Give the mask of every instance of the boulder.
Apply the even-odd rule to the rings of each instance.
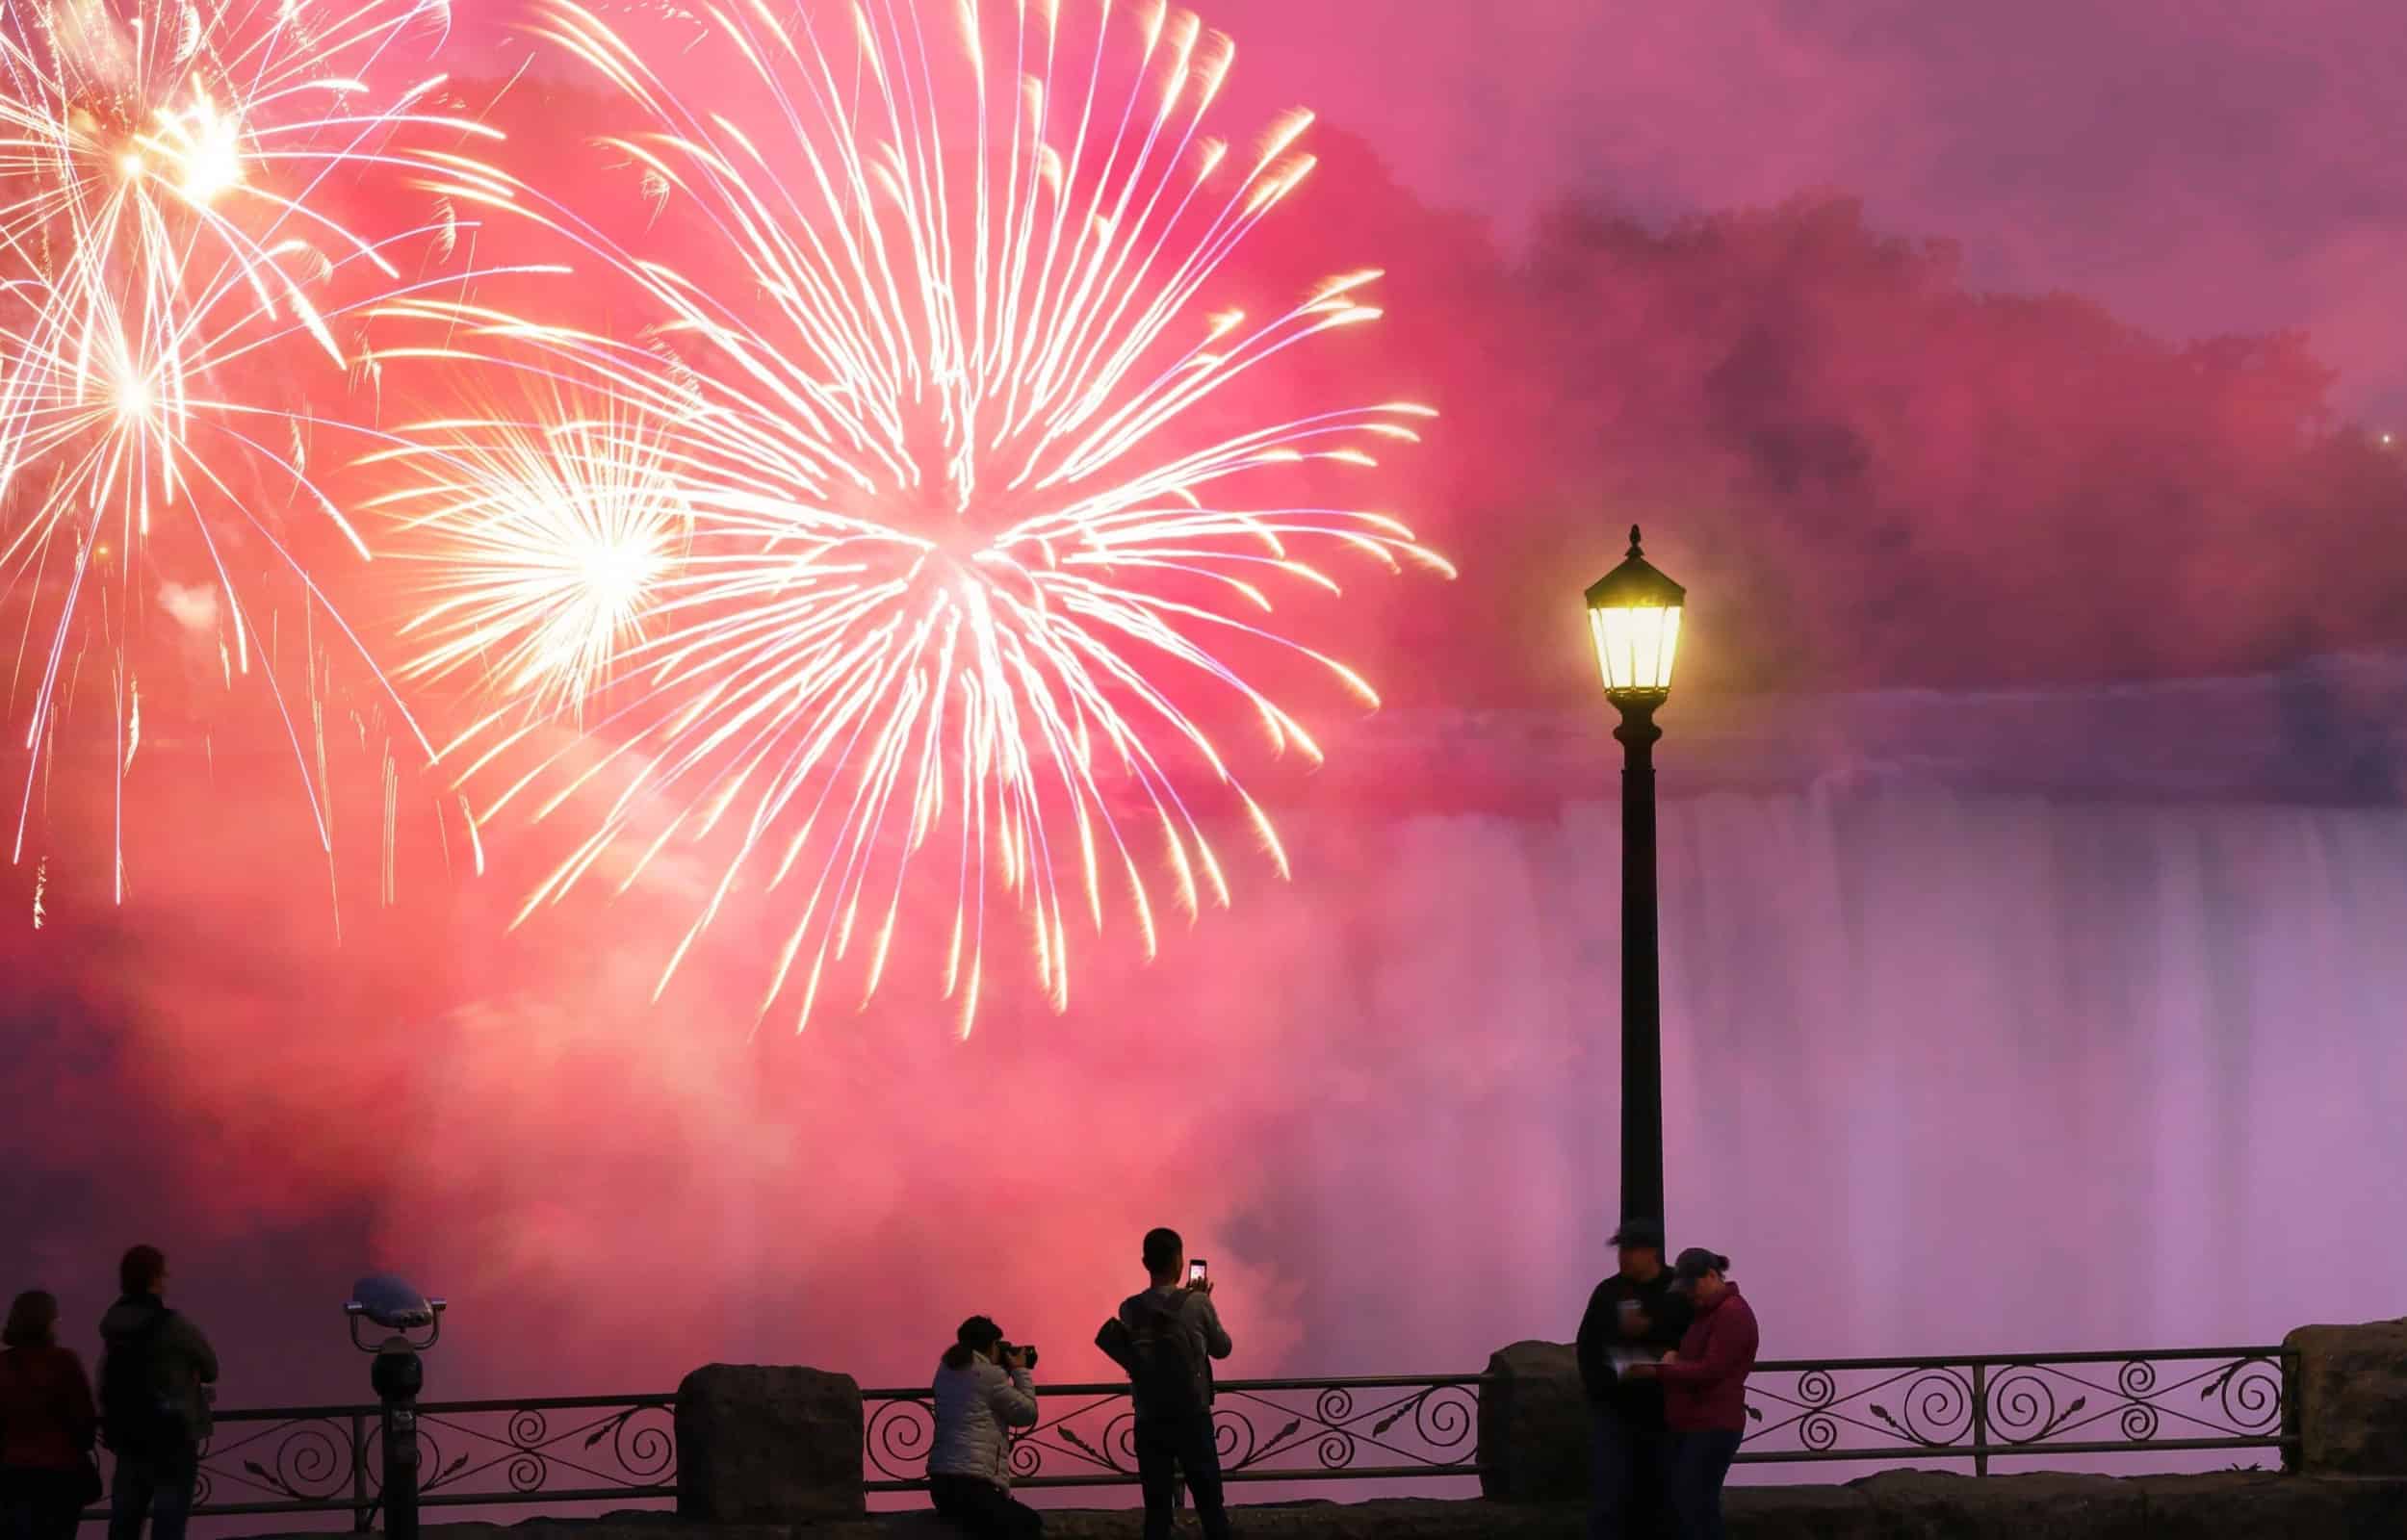
[[[2295,1403],[2302,1473],[2310,1475],[2407,1477],[2407,1320],[2354,1325],[2314,1325],[2291,1331],[2283,1345],[2296,1358]]]
[[[850,1517],[864,1514],[864,1411],[859,1386],[851,1376],[804,1368],[717,1364],[688,1373],[679,1386],[674,1416],[679,1456],[677,1511],[680,1517],[717,1525],[786,1524]]]
[[[1885,1472],[1847,1483],[1870,1507],[1869,1523],[1844,1532],[1891,1540],[2151,1540],[2144,1496],[2129,1482],[2106,1476],[2044,1472],[1980,1476],[1952,1472],[1903,1470]]]
[[[1561,1502],[1582,1498],[1588,1490],[1588,1411],[1572,1346],[1525,1340],[1492,1353],[1486,1370],[1492,1381],[1481,1387],[1478,1431],[1479,1457],[1486,1468],[1481,1478],[1484,1497],[1518,1502]]]

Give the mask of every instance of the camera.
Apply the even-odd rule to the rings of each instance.
[[[430,1348],[439,1337],[441,1316],[447,1305],[443,1298],[429,1298],[395,1274],[380,1273],[359,1278],[345,1308],[355,1346],[366,1351],[376,1351],[380,1348],[362,1340],[358,1331],[361,1319],[405,1337],[413,1331],[428,1331],[426,1341],[409,1343],[412,1348]]]
[[[1024,1367],[1032,1373],[1037,1366],[1039,1354],[1036,1347],[1032,1345],[1013,1345],[1006,1341],[1000,1345],[998,1351],[1000,1355],[1007,1356],[1014,1352],[1024,1354]]]

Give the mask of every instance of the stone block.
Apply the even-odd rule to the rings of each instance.
[[[1486,1372],[1493,1380],[1481,1388],[1478,1432],[1483,1497],[1517,1502],[1560,1502],[1582,1498],[1588,1490],[1587,1443],[1590,1436],[1588,1408],[1572,1346],[1526,1340],[1492,1353]]]
[[[2283,1346],[2297,1358],[2296,1405],[2302,1475],[2407,1477],[2407,1320],[2354,1325],[2311,1325],[2291,1332]]]
[[[864,1513],[864,1410],[859,1386],[851,1376],[801,1367],[706,1365],[684,1377],[674,1408],[678,1451],[678,1515],[716,1525],[785,1524],[850,1517]]]

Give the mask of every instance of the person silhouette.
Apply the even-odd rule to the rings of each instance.
[[[53,1295],[37,1289],[16,1296],[0,1335],[0,1540],[73,1540],[85,1505],[99,1497],[97,1472],[91,1458],[97,1424],[91,1389],[79,1356],[57,1342],[59,1307]]]

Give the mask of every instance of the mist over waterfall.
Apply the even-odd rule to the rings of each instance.
[[[2196,742],[2227,736],[2258,684],[2099,693],[2015,705],[2019,757],[1998,752],[1999,703],[1863,704],[1845,719],[1861,752],[1803,786],[1756,785],[1729,739],[1683,764],[1676,729],[1660,751],[1665,1090],[1670,1245],[1706,1244],[1732,1255],[1776,1356],[2074,1350],[2269,1342],[2307,1322],[2395,1316],[2407,1252],[2389,1194],[2406,1162],[2407,808],[2304,802],[2260,774],[2282,745],[2239,770],[2205,753],[2135,767],[2089,753],[2087,783],[2057,762],[2097,714],[2198,705]],[[1296,1269],[1378,1296],[1307,1311],[1313,1363],[1368,1367],[1402,1334],[1462,1365],[1521,1335],[1566,1337],[1601,1270],[1618,1178],[1618,804],[1528,793],[1470,814],[1403,814],[1371,839],[1328,830],[1298,860],[1321,883],[1346,862],[1345,899],[1292,922],[1332,959],[1307,1013],[1350,1044],[1292,1136],[1312,1145],[1298,1190],[1264,1201],[1264,1228],[1320,1251]],[[1602,783],[1618,762],[1608,742],[1587,757]],[[1741,788],[1681,794],[1682,775]]]

